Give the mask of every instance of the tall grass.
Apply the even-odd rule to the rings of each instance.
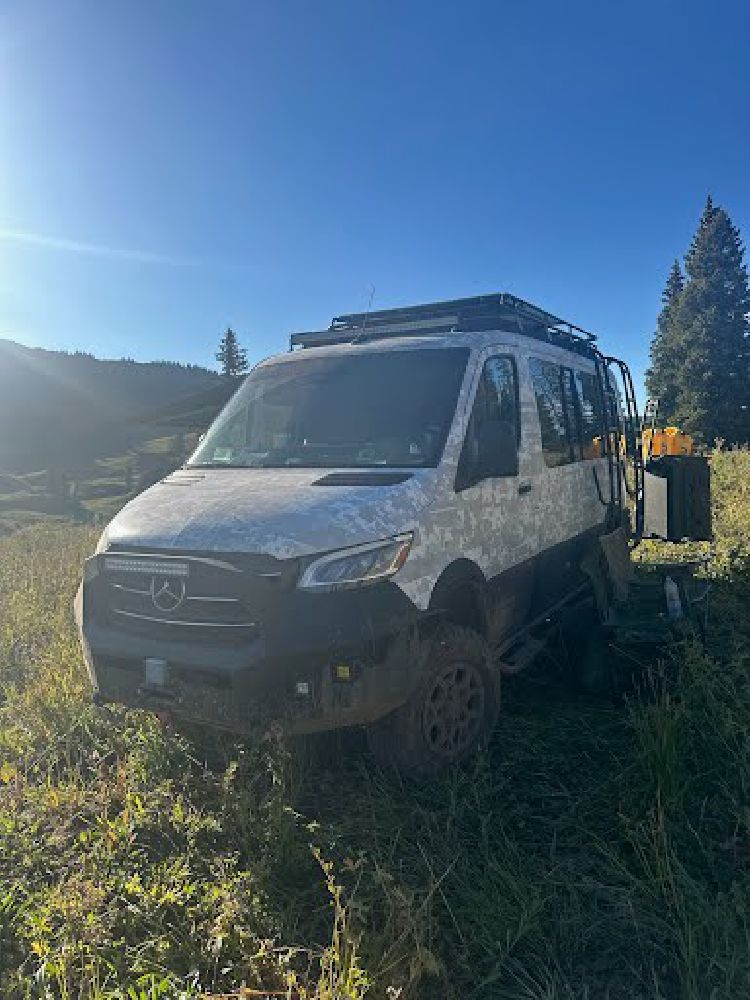
[[[101,714],[87,705],[88,688],[72,625],[70,607],[81,560],[94,543],[88,530],[70,526],[28,530],[0,540],[0,998],[83,1000],[168,1000],[248,986],[323,1000],[470,1000],[744,998],[750,992],[750,454],[739,452],[713,456],[718,537],[707,569],[715,582],[707,650],[683,642],[643,669],[643,695],[622,706],[573,693],[563,664],[551,655],[505,688],[504,709],[491,747],[464,769],[418,785],[378,771],[356,732],[287,745],[272,732],[246,745],[169,734],[144,712]]]

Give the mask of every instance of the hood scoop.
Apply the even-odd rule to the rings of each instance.
[[[412,478],[413,474],[408,472],[399,472],[369,470],[365,471],[353,471],[332,473],[314,482],[313,485],[320,486],[388,486],[401,484]]]

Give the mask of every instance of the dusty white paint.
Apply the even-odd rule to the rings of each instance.
[[[471,354],[441,463],[437,469],[405,470],[412,478],[392,486],[315,486],[315,482],[335,469],[182,469],[131,501],[110,524],[106,534],[108,546],[129,545],[162,549],[262,553],[285,559],[329,551],[413,531],[415,538],[410,557],[394,580],[420,609],[427,607],[434,586],[442,571],[457,558],[472,559],[489,578],[604,521],[605,510],[596,490],[592,469],[596,467],[603,493],[608,490],[606,459],[596,459],[548,469],[543,460],[537,410],[527,359],[541,358],[579,370],[594,371],[593,362],[560,348],[511,333],[491,332],[375,341],[358,345],[345,344],[285,354],[262,363],[293,365],[302,357],[394,350],[424,350],[452,346],[470,346]],[[479,375],[486,359],[495,354],[513,354],[518,369],[522,422],[519,477],[486,481],[457,494],[454,490],[456,469]],[[530,482],[529,493],[518,494],[520,481]]]

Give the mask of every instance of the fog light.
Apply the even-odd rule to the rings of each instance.
[[[162,687],[166,684],[168,672],[168,668],[166,660],[158,658],[145,658],[144,665],[145,680],[147,685],[157,687]]]

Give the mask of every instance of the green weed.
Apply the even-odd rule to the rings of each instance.
[[[706,652],[686,641],[647,667],[641,694],[622,706],[574,693],[560,664],[548,659],[505,687],[504,710],[491,746],[468,766],[428,782],[402,782],[377,770],[356,732],[286,744],[272,731],[250,744],[170,733],[146,713],[94,711],[72,623],[71,605],[81,563],[96,541],[92,530],[68,525],[31,528],[0,540],[0,997],[7,1000],[169,1000],[248,987],[279,990],[311,1000],[580,1000],[728,1000],[750,996],[750,453],[720,451],[713,456],[717,539],[704,553],[714,586]],[[644,559],[661,557],[665,549],[647,544]]]

